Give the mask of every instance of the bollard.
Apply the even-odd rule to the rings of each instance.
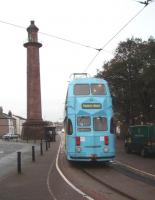
[[[35,146],[32,146],[32,161],[35,162]]]
[[[50,148],[50,138],[48,141],[48,148]]]
[[[21,152],[17,152],[17,168],[18,174],[21,174]]]
[[[46,139],[46,152],[48,149],[48,141]]]
[[[54,143],[56,140],[56,133],[54,133]]]
[[[40,154],[43,155],[43,149],[42,144],[43,144],[41,140],[40,147]]]

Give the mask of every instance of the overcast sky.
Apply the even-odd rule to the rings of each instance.
[[[94,48],[101,48],[105,45],[107,41],[111,38],[134,16],[145,6],[133,0],[43,0],[6,0],[1,2],[0,11],[0,100],[0,104],[6,114],[10,109],[16,115],[26,117],[26,69],[27,65],[26,60],[26,50],[23,46],[27,39],[27,33],[26,29],[30,24],[33,19],[40,32],[52,35],[79,43],[84,45],[94,47],[89,48],[47,36],[39,33],[38,37],[43,46],[40,50],[41,89],[42,95],[42,114],[44,120],[61,121],[63,117],[64,104],[68,81],[71,73],[82,72],[86,69],[90,75],[94,75],[97,69],[101,70],[103,63],[112,58],[118,43],[134,36],[146,40],[151,36],[155,37],[155,26],[154,22],[155,16],[155,3],[153,2],[147,7],[105,47],[105,51],[101,51],[92,64],[88,67],[89,64],[97,52]],[[10,23],[21,27],[12,26],[6,23]]]

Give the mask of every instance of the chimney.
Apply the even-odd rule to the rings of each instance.
[[[44,133],[43,128],[44,130],[45,123],[42,119],[41,95],[40,71],[39,52],[39,48],[42,47],[42,44],[38,42],[38,33],[39,29],[36,26],[34,20],[33,22],[32,20],[30,25],[27,29],[28,35],[28,42],[25,43],[24,46],[27,50],[27,119],[24,125],[23,129],[23,133],[24,137],[28,137],[33,138],[33,137],[38,138],[43,137]]]
[[[40,120],[41,122],[42,118],[41,99],[41,92],[40,75],[40,71],[39,52],[39,48],[42,47],[42,44],[38,42],[38,31],[39,29],[35,26],[34,21],[31,21],[31,23],[29,27],[27,28],[28,36],[28,42],[24,44],[24,48],[25,46],[27,49],[27,120],[29,121],[34,120],[32,121]]]

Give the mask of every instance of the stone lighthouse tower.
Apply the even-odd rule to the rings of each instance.
[[[41,96],[40,75],[39,51],[39,48],[42,47],[42,44],[38,42],[38,30],[39,30],[35,25],[34,20],[33,22],[32,20],[30,25],[27,29],[28,35],[28,42],[25,43],[24,46],[27,50],[27,119],[23,126],[23,137],[24,139],[28,138],[35,139],[43,138],[45,135],[45,122],[43,122],[42,117]]]

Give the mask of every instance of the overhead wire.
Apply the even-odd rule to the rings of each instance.
[[[45,35],[49,37],[52,37],[57,39],[62,40],[66,42],[67,42],[81,46],[88,48],[94,49],[95,50],[99,50],[96,48],[88,45],[82,44],[82,43],[67,39],[54,35],[42,32],[39,31],[39,33]]]
[[[46,36],[54,38],[65,41],[66,42],[67,42],[77,45],[84,47],[93,49],[98,51],[98,48],[96,48],[92,46],[88,45],[75,41],[64,38],[51,34],[39,31],[38,32],[39,34],[46,35]],[[19,25],[12,23],[1,20],[0,19],[0,23],[1,23],[12,26],[18,28],[27,30],[26,29],[26,28],[20,25]]]
[[[88,45],[75,41],[64,38],[51,34],[39,31],[38,33],[43,34],[41,35],[46,35],[46,36],[54,38],[67,42],[77,45],[88,48],[90,48],[97,51],[97,52],[93,58],[91,60],[85,69],[84,72],[86,72],[92,64],[96,58],[100,53],[101,51],[105,51],[106,53],[106,50],[104,49],[118,34],[132,21],[138,16],[151,1],[149,1],[148,0],[147,5],[146,5],[135,15],[123,26],[120,30],[105,43],[102,47],[103,48],[96,48],[92,46]],[[20,25],[19,25],[12,23],[6,21],[0,20],[0,24],[1,23],[8,25],[13,26],[17,28],[24,29],[26,30],[26,28]]]
[[[117,34],[113,34],[115,35],[111,37],[102,47],[102,48],[99,49],[99,50],[91,60],[83,72],[87,72],[87,71],[90,67],[96,58],[100,53],[102,51],[103,51],[106,46],[120,33],[128,24],[132,21],[143,11],[146,6],[146,5],[141,9],[139,9],[141,10],[137,12],[139,13],[135,13],[137,14],[133,16],[121,29],[120,28],[118,32],[115,33]]]
[[[15,24],[1,20],[0,19],[0,23],[2,23],[8,25],[13,26],[17,28],[24,29],[26,30],[26,28],[20,25]]]

